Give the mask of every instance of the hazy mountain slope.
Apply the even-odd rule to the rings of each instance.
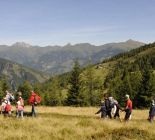
[[[43,82],[49,78],[48,75],[44,74],[40,72],[38,72],[34,70],[23,66],[14,62],[9,61],[4,59],[0,59],[0,74],[1,78],[5,78],[12,86],[14,86],[19,84],[26,80],[30,82],[30,83]]]
[[[127,40],[129,41],[118,43],[112,43],[99,46],[92,45],[88,43],[75,44],[75,45],[68,44],[63,47],[59,46],[48,46],[46,47],[32,46],[23,42],[19,43],[21,42],[16,43],[11,46],[1,45],[0,48],[0,57],[5,59],[12,60],[16,62],[27,66],[37,70],[45,72],[54,74],[58,74],[70,71],[72,67],[73,61],[74,59],[78,58],[80,62],[81,65],[85,65],[90,59],[93,63],[97,63],[101,61],[106,58],[108,58],[122,52],[130,50],[130,49],[139,47],[144,44],[143,43],[131,40]]]
[[[106,44],[103,46],[102,47],[103,49],[97,53],[92,56],[92,59],[94,63],[96,63],[100,61],[100,62],[107,58],[109,58],[123,52],[129,51],[129,50],[140,47],[141,46],[145,44],[137,41],[136,41],[129,39],[131,40],[125,41],[127,42],[114,43]]]

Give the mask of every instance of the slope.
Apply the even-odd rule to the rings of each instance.
[[[129,94],[134,102],[134,107],[148,107],[151,99],[155,98],[155,77],[154,73],[155,67],[155,42],[130,51],[126,53],[122,53],[111,58],[105,60],[101,63],[95,65],[91,65],[84,68],[81,71],[79,79],[80,82],[78,86],[79,90],[79,94],[77,100],[80,101],[78,105],[81,106],[99,105],[102,99],[104,94],[112,94],[120,103],[123,107],[124,101],[123,103],[125,94]],[[73,73],[65,73],[65,74],[51,78],[49,82],[45,83],[46,90],[43,86],[44,91],[49,90],[54,85],[55,85],[54,89],[58,89],[61,94],[55,94],[54,90],[49,97],[51,101],[54,97],[54,99],[58,101],[61,100],[61,105],[65,105],[65,101],[67,100],[68,94],[68,90],[73,86],[70,86],[70,76]]]
[[[22,65],[8,60],[2,59],[0,59],[0,73],[1,79],[6,79],[6,81],[13,87],[11,88],[16,88],[16,86],[24,82],[25,81],[29,81],[31,83],[35,83],[39,82],[40,83],[45,81],[50,77],[46,74],[44,74],[35,70],[29,68]]]

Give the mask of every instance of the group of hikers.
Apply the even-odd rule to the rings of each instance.
[[[128,121],[131,119],[132,109],[132,102],[129,95],[125,95],[126,100],[126,104],[125,108],[121,108],[117,100],[116,100],[111,96],[108,97],[106,94],[104,97],[104,101],[101,102],[101,108],[94,114],[98,114],[101,113],[101,118],[108,118],[112,119],[112,118],[116,119],[117,117],[122,121],[120,117],[119,111],[125,111],[124,121]],[[19,117],[23,118],[24,114],[24,100],[22,97],[22,93],[20,92],[18,92],[18,96],[16,101],[15,98],[13,94],[8,91],[6,91],[6,95],[5,96],[2,100],[1,109],[1,113],[5,115],[3,116],[11,116],[12,111],[12,107],[11,103],[14,102],[16,103],[16,117],[19,118]],[[33,117],[36,117],[36,111],[35,106],[39,103],[41,102],[41,97],[33,91],[31,91],[31,94],[29,98],[29,103],[32,107],[31,114]],[[148,120],[151,122],[153,122],[155,115],[155,101],[153,100],[152,99],[151,106],[149,112]]]
[[[129,121],[131,119],[132,109],[133,109],[132,102],[129,95],[125,95],[126,100],[126,104],[125,108],[121,108],[117,100],[116,100],[111,96],[108,97],[106,94],[103,101],[101,101],[101,108],[94,114],[98,114],[101,113],[101,118],[108,118],[112,119],[113,117],[115,120],[117,116],[122,122],[122,118],[121,120],[119,112],[121,111],[125,111],[124,121],[125,119],[125,121]],[[151,122],[153,122],[155,114],[155,102],[153,99],[151,102],[151,106],[149,112],[148,120]]]
[[[12,114],[13,109],[12,108],[12,102],[15,102],[16,106],[16,117],[19,118],[19,117],[23,118],[24,114],[24,99],[22,97],[22,93],[20,92],[18,92],[17,99],[15,99],[15,96],[13,94],[6,90],[6,94],[5,97],[3,97],[1,105],[1,114],[4,114],[5,118],[7,116],[11,116]],[[31,94],[29,98],[29,103],[32,107],[31,114],[33,117],[36,117],[36,112],[35,107],[39,102],[40,104],[41,99],[40,96],[33,91],[31,91]]]

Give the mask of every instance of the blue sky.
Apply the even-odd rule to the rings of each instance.
[[[69,42],[73,44],[78,43],[87,42],[98,45],[110,42],[115,42],[124,41],[130,39],[138,40],[145,42],[155,42],[155,0],[0,0],[0,44],[7,44],[9,45],[18,41],[23,41],[29,43],[33,45],[39,45],[43,46],[50,45],[56,45],[54,44],[63,45],[69,43]]]

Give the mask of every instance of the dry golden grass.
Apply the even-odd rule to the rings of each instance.
[[[26,117],[23,119],[17,119],[14,117],[8,118],[4,118],[1,114],[0,119],[0,129],[1,135],[0,140],[105,140],[131,140],[129,139],[138,140],[155,140],[155,123],[150,123],[146,120],[148,115],[148,110],[142,110],[144,111],[136,110],[133,111],[132,119],[129,123],[121,122],[118,120],[112,120],[106,119],[104,120],[99,118],[99,115],[93,115],[99,108],[91,107],[78,108],[72,107],[37,107],[37,112],[39,113],[37,118]],[[32,109],[29,107],[25,107],[26,112]],[[125,113],[121,113],[122,117]]]

